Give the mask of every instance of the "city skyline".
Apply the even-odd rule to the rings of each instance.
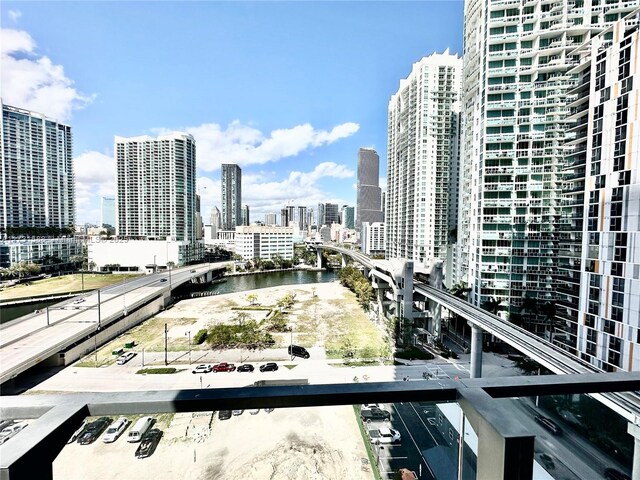
[[[44,113],[73,126],[77,192],[77,223],[100,223],[100,197],[115,194],[114,137],[185,131],[195,136],[198,153],[198,187],[204,212],[219,205],[220,163],[238,163],[245,173],[244,202],[251,207],[252,222],[288,203],[311,206],[326,202],[356,205],[356,152],[361,146],[375,148],[381,156],[381,177],[386,169],[386,103],[414,61],[434,51],[462,51],[462,3],[377,3],[367,6],[349,3],[191,4],[186,6],[168,3],[154,4],[154,27],[141,29],[140,16],[148,17],[148,10],[134,3],[114,5],[70,3],[32,4],[5,2],[2,8],[2,95],[5,102]],[[167,55],[180,53],[181,58],[195,73],[188,76],[157,65],[158,50]],[[187,40],[176,38],[168,45],[164,34],[178,10],[189,26]],[[371,27],[388,30],[393,23],[395,34],[379,38],[370,35]],[[52,14],[64,16],[67,28],[53,28],[49,20]],[[181,98],[180,108],[165,108],[164,98]],[[114,55],[133,42],[137,45],[135,55]],[[298,37],[299,42],[284,42],[281,31]],[[131,75],[123,65],[129,65],[146,76]],[[252,48],[258,40],[264,54],[256,55]],[[96,41],[93,30],[100,31],[103,41]],[[87,36],[90,46],[75,40]],[[51,93],[44,101],[42,85]],[[329,69],[340,73],[327,76],[323,72]],[[117,30],[109,19],[118,17]],[[126,19],[121,16],[123,5],[127,12]],[[149,40],[138,41],[143,33]],[[331,97],[330,109],[324,100]],[[88,58],[101,58],[97,64]]]

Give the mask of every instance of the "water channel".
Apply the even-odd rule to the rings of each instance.
[[[211,285],[207,290],[217,292],[221,294],[286,285],[313,283],[321,283],[333,281],[337,276],[334,271],[315,271],[300,270],[296,271],[289,271],[254,274],[227,277],[225,282]],[[0,324],[30,313],[38,309],[43,309],[62,300],[54,300],[7,307],[1,307],[0,320]]]

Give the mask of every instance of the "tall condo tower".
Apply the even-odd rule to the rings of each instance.
[[[104,195],[101,199],[101,226],[106,228],[107,227],[115,228],[115,197],[105,197]]]
[[[406,258],[426,265],[433,259],[445,259],[449,232],[448,215],[451,194],[449,188],[453,167],[459,160],[457,144],[459,137],[459,99],[462,59],[456,55],[450,55],[447,49],[443,54],[433,54],[415,63],[409,76],[401,80],[398,92],[391,97],[388,108],[388,145],[385,243],[387,258]]]
[[[379,157],[377,153],[374,149],[364,148],[360,148],[358,152],[357,171],[357,192],[355,228],[359,230],[363,222],[373,223],[382,221],[381,190],[379,186]]]
[[[48,118],[42,114],[2,104],[2,122],[0,126],[2,149],[0,181],[0,228],[25,227],[38,228],[49,227],[66,228],[73,227],[75,222],[75,194],[73,168],[71,127]]]
[[[222,226],[223,230],[233,230],[237,226],[241,225],[241,208],[241,170],[239,166],[235,164],[222,164],[221,190],[222,194]]]
[[[116,234],[121,237],[131,237],[139,239],[158,240],[195,241],[196,237],[195,219],[196,215],[196,154],[195,141],[191,135],[183,133],[172,133],[154,138],[147,136],[142,136],[127,138],[115,136],[116,180]]]
[[[563,177],[561,170],[566,163],[570,104],[573,98],[568,94],[580,76],[569,71],[579,62],[574,49],[637,6],[638,2],[617,1],[552,2],[540,0],[508,4],[483,0],[465,1],[463,93],[462,97],[464,125],[462,145],[460,201],[469,212],[461,216],[458,231],[461,255],[459,280],[465,280],[471,289],[470,301],[478,306],[494,297],[509,307],[511,314],[520,314],[527,297],[549,302],[557,298],[558,229]],[[550,323],[539,317],[530,327],[537,333],[550,335]]]

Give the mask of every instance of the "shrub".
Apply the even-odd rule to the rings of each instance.
[[[206,329],[202,329],[197,332],[193,338],[193,343],[199,345],[201,345],[206,339],[208,335],[208,330]]]
[[[429,360],[434,359],[434,357],[431,353],[423,351],[415,347],[411,346],[401,351],[396,352],[395,355],[396,358],[406,359]]]
[[[172,367],[164,367],[162,368],[150,368],[142,369],[137,371],[136,374],[171,374],[176,373],[177,369]]]

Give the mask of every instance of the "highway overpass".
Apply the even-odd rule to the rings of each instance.
[[[214,272],[226,268],[226,263],[222,264],[202,264],[149,275],[74,297],[35,313],[8,322],[0,326],[0,385],[21,373],[61,352],[77,343],[108,329],[110,325],[145,305],[155,302],[158,310],[169,303],[172,290],[187,283],[202,283],[211,278]]]

